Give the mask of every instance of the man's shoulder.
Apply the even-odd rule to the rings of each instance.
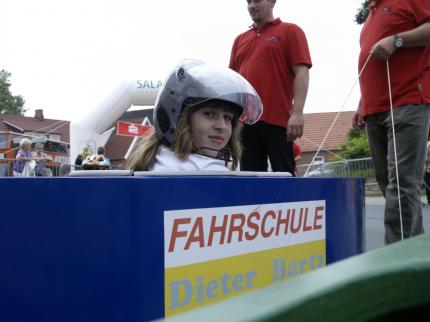
[[[288,22],[283,22],[283,21],[278,24],[279,28],[286,29],[284,30],[297,31],[302,31],[303,33],[303,29],[298,25],[294,23]]]
[[[252,34],[253,29],[251,28],[249,28],[249,29],[241,33],[237,36],[236,35],[236,40],[239,39],[246,37]]]

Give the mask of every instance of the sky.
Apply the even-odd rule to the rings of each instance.
[[[2,0],[0,4],[2,15],[0,22],[0,70],[4,69],[11,73],[12,95],[22,95],[26,102],[27,116],[34,116],[34,109],[43,109],[46,118],[77,121],[88,113],[107,97],[122,80],[163,80],[172,67],[181,59],[194,58],[216,65],[228,66],[232,43],[238,34],[247,30],[252,22],[247,11],[247,0],[117,0],[76,0],[72,1],[56,0]],[[363,0],[277,0],[273,14],[285,21],[298,24],[306,33],[313,63],[310,73],[310,85],[304,113],[331,112],[355,110],[359,97],[357,78],[358,40],[361,27],[354,22],[354,16]]]

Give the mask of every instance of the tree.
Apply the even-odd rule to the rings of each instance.
[[[370,157],[370,147],[369,147],[367,135],[365,131],[359,130],[353,128],[348,132],[347,139],[347,143],[339,145],[341,148],[340,155],[344,160],[361,158]]]
[[[9,81],[11,74],[5,70],[1,70],[0,73],[0,114],[23,115],[26,110],[24,107],[25,102],[22,96],[19,95],[15,96],[11,94],[10,89],[11,85]]]
[[[362,3],[361,8],[358,9],[358,10],[355,17],[355,22],[356,20],[357,24],[363,24],[365,21],[370,11],[370,7],[369,6],[371,2],[371,0],[366,0]]]

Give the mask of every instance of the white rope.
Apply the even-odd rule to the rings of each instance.
[[[336,122],[344,108],[346,104],[362,74],[371,56],[369,55],[365,63],[360,71],[358,76],[354,82],[353,86],[352,87],[342,105],[340,109],[337,113],[331,125],[324,138],[317,151],[314,155],[304,175],[303,176],[307,175],[310,169],[313,164],[315,159],[318,155],[326,141],[332,130]]]
[[[32,136],[34,137],[42,138],[46,135],[49,134],[54,131],[70,123],[70,121],[66,121],[63,120],[56,122],[42,127],[35,130],[34,133],[35,131],[37,135]],[[45,129],[49,128],[52,127],[49,131],[41,133],[40,132]]]
[[[399,180],[398,163],[397,157],[396,142],[396,137],[394,123],[393,109],[392,96],[391,87],[390,74],[389,63],[388,59],[386,60],[387,72],[388,88],[389,92],[390,112],[393,137],[393,145],[394,149],[395,167],[396,172],[397,190],[398,194],[399,210],[400,224],[401,236],[401,240],[405,239],[404,238],[403,230],[402,215],[402,210],[400,194],[400,184]]]
[[[329,154],[340,159],[344,161],[347,161],[342,156],[333,152],[326,148],[322,148],[322,150],[323,150]],[[315,142],[304,136],[302,136],[301,139],[308,142],[309,143],[315,147],[319,147],[319,144]]]

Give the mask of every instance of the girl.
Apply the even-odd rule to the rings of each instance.
[[[154,130],[144,138],[142,143],[127,161],[127,168],[138,171],[194,171],[199,170],[222,171],[235,170],[238,166],[241,149],[240,144],[240,121],[252,124],[256,122],[262,113],[262,103],[254,89],[242,76],[227,68],[218,68],[196,60],[187,60],[182,62],[171,72],[159,93],[154,107]]]

